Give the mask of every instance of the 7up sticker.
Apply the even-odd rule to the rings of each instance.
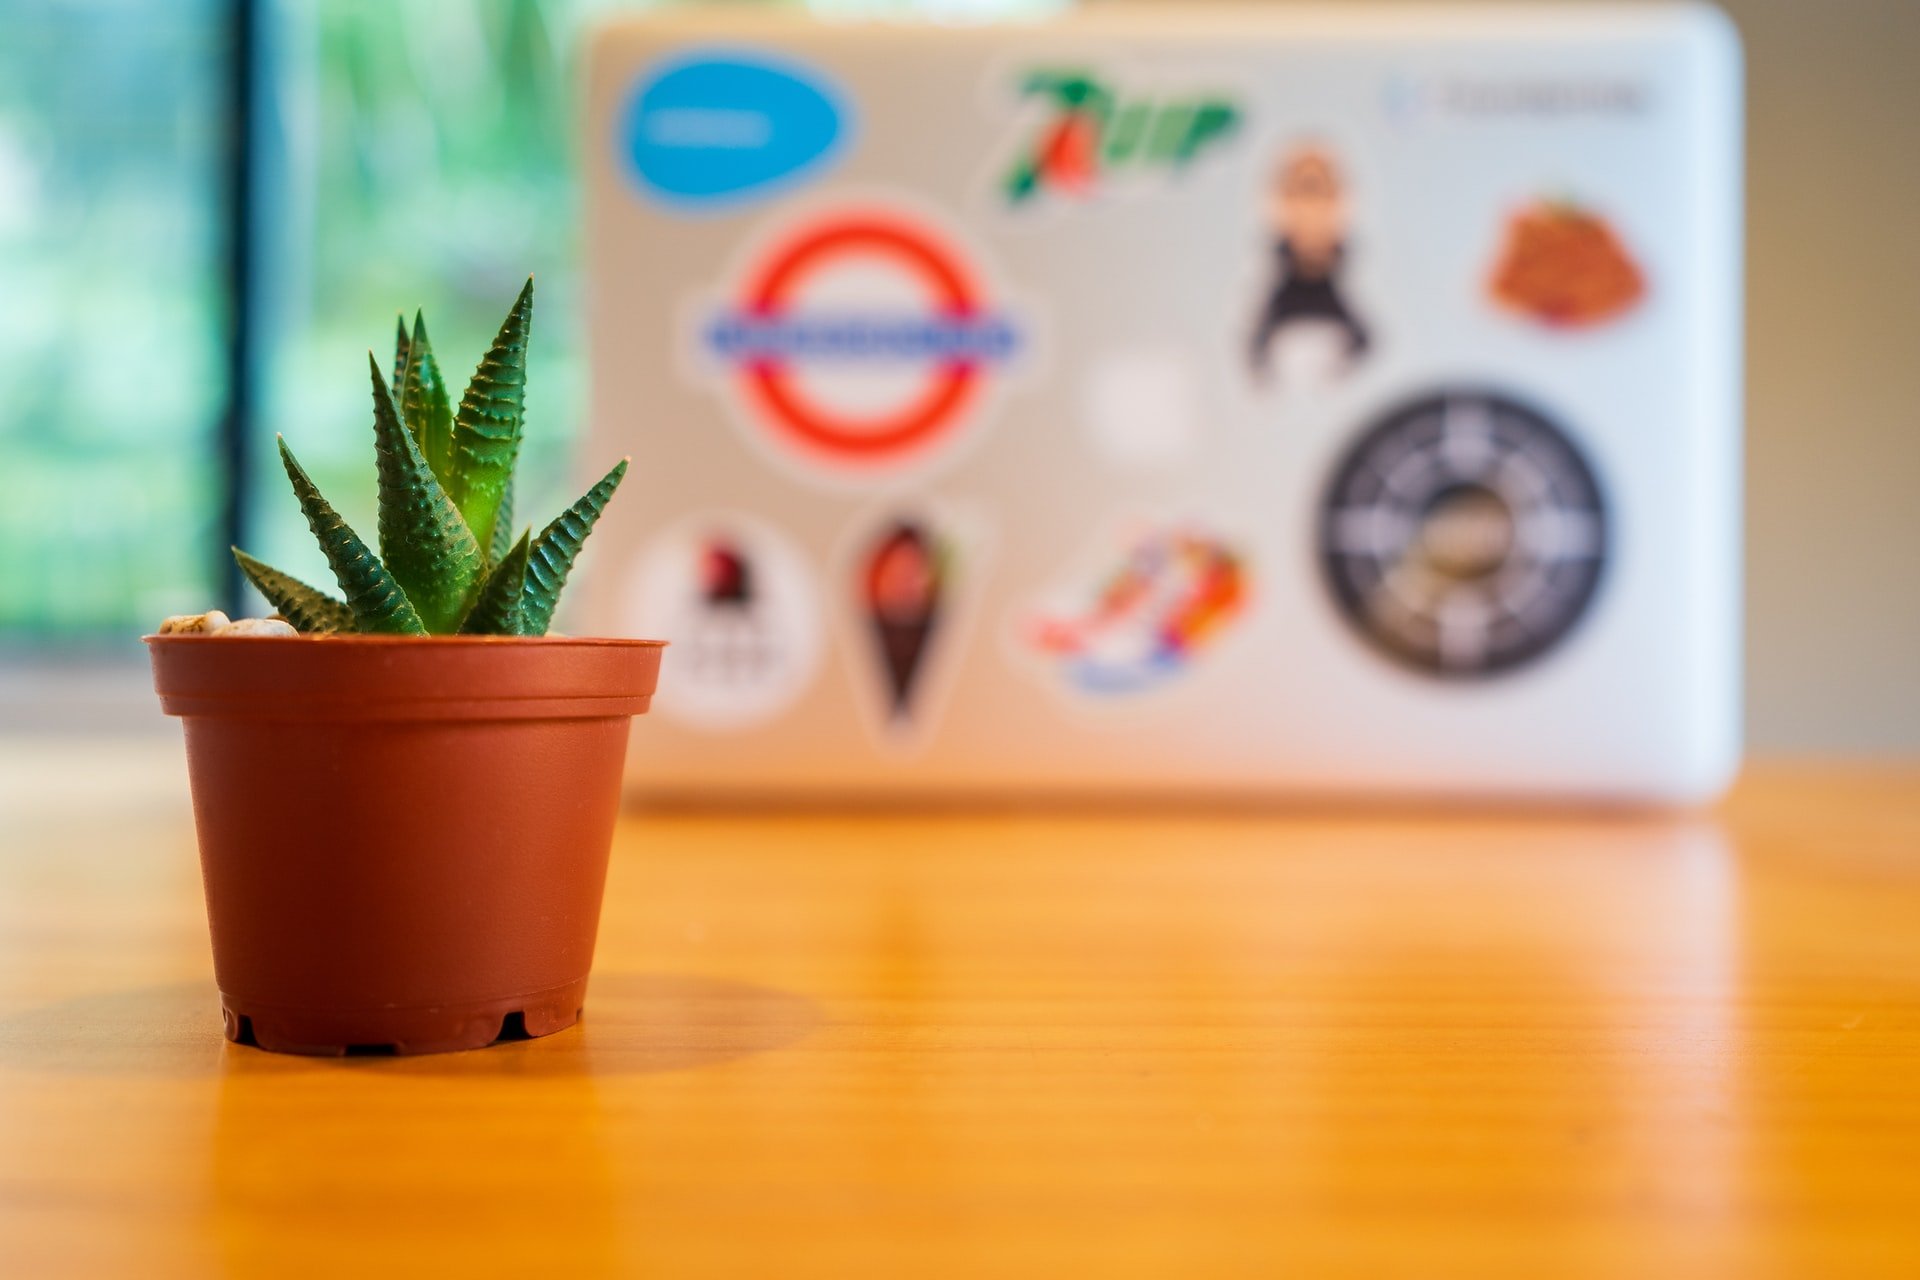
[[[1010,208],[1030,207],[1052,199],[1073,201],[1093,197],[1121,181],[1174,179],[1230,139],[1240,126],[1244,114],[1237,102],[1222,94],[1131,92],[1096,74],[1082,70],[1044,69],[1028,73],[1020,82],[1020,97],[1038,107],[1038,116],[1021,137],[996,186]]]

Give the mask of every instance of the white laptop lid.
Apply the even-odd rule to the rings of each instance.
[[[593,42],[587,123],[594,455],[633,454],[633,476],[594,540],[581,626],[671,639],[655,713],[638,729],[629,765],[640,790],[809,796],[876,793],[1381,791],[1683,799],[1712,794],[1732,771],[1738,747],[1739,67],[1731,28],[1705,7],[1220,10],[1171,5],[1001,26],[829,25],[759,12],[694,11],[616,21]]]

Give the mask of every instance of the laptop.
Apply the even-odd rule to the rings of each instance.
[[[632,454],[635,468],[584,566],[583,628],[671,640],[654,709],[633,740],[630,782],[644,796],[773,798],[1256,797],[1335,794],[1687,803],[1717,795],[1737,765],[1740,735],[1741,67],[1732,26],[1706,6],[1226,9],[1170,4],[974,26],[828,22],[756,10],[696,9],[618,18],[592,38],[585,130],[594,456]]]

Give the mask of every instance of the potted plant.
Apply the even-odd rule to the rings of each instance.
[[[541,1036],[575,1023],[582,1009],[619,794],[629,718],[648,709],[663,646],[655,641],[548,637],[548,624],[576,555],[628,469],[625,459],[540,533],[511,536],[513,474],[521,437],[532,286],[529,279],[456,407],[452,406],[420,318],[399,333],[392,385],[370,355],[378,486],[378,554],[337,514],[281,440],[284,470],[342,593],[336,598],[234,549],[242,570],[279,612],[279,620],[230,624],[219,614],[172,620],[147,641],[163,710],[183,720],[215,964],[228,1038],[283,1052],[338,1054],[357,1049],[412,1053],[479,1047],[502,1037]]]

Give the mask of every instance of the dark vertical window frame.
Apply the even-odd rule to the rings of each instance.
[[[219,469],[223,495],[223,517],[214,575],[222,608],[236,617],[243,613],[246,584],[228,548],[245,542],[251,518],[248,480],[253,461],[255,411],[258,403],[257,323],[259,236],[255,221],[260,151],[261,93],[265,90],[266,33],[265,0],[230,0],[226,210],[228,315],[226,401],[219,433]]]

